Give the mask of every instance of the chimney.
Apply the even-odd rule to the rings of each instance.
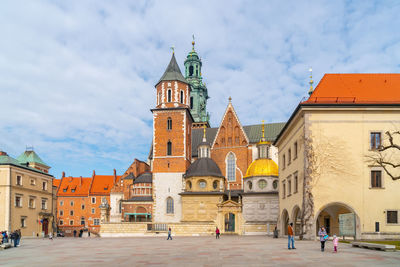
[[[80,188],[82,185],[82,176],[80,176],[79,183]]]
[[[114,174],[114,185],[117,181],[115,180],[117,180],[116,171],[116,169],[113,170]]]
[[[62,178],[66,177],[65,176],[65,172],[63,170],[62,174]]]
[[[92,178],[94,178],[96,174],[94,169],[93,171]]]
[[[7,156],[7,153],[3,151],[0,151],[0,156]]]
[[[73,180],[73,177],[70,176],[69,179],[70,177],[70,182],[74,181]]]

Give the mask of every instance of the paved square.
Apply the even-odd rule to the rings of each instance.
[[[52,241],[45,239],[23,239],[20,247],[0,251],[0,266],[135,266],[268,266],[310,266],[318,264],[332,266],[400,266],[400,252],[384,252],[357,248],[353,248],[347,244],[339,244],[339,253],[333,254],[332,242],[328,242],[325,253],[319,250],[319,242],[313,241],[296,241],[296,250],[287,250],[287,239],[275,239],[259,236],[222,236],[219,241],[212,237],[174,237],[173,241],[168,241],[163,237],[109,238],[59,238]]]

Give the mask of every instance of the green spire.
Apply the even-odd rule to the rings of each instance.
[[[191,86],[190,96],[191,96],[190,104],[191,112],[195,122],[209,122],[209,115],[206,110],[206,105],[208,97],[208,91],[206,86],[202,80],[202,73],[201,71],[202,63],[200,58],[195,50],[195,42],[193,34],[192,49],[188,54],[186,59],[184,63],[185,67],[185,77]]]

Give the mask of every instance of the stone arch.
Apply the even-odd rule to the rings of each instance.
[[[361,224],[360,219],[357,213],[353,207],[345,203],[341,202],[332,202],[322,206],[315,215],[314,220],[315,230],[315,234],[318,235],[318,231],[321,226],[325,226],[329,235],[333,235],[334,234],[339,235],[339,215],[347,213],[355,213],[356,239],[359,239],[361,236]]]
[[[301,226],[301,210],[299,206],[297,205],[295,205],[292,210],[291,218],[291,222],[293,222],[294,234],[298,236],[299,234],[300,236]]]
[[[280,229],[282,229],[281,234],[283,235],[287,235],[288,233],[289,216],[289,214],[287,210],[285,208],[282,212],[281,219],[282,228]]]
[[[140,206],[136,207],[136,213],[147,213],[147,212],[146,208],[142,207],[143,206]]]

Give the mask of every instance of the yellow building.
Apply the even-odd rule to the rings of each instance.
[[[20,228],[22,236],[30,236],[35,237],[45,235],[53,231],[53,223],[54,219],[53,206],[53,176],[47,173],[50,168],[43,162],[33,150],[28,150],[16,159],[9,156],[4,152],[0,152],[0,230],[14,231]]]
[[[398,170],[372,159],[380,156],[397,165],[400,160],[399,150],[389,149],[379,152],[381,146],[389,143],[386,132],[393,133],[400,130],[400,74],[326,74],[316,88],[307,101],[300,103],[279,135],[274,144],[278,147],[280,164],[279,177],[279,195],[280,209],[278,222],[281,235],[287,234],[287,224],[292,221],[295,226],[295,233],[311,239],[315,237],[319,227],[326,226],[329,235],[342,235],[365,239],[398,238],[400,231],[400,181],[392,178],[400,175]],[[400,134],[393,134],[393,142],[400,145]]]

